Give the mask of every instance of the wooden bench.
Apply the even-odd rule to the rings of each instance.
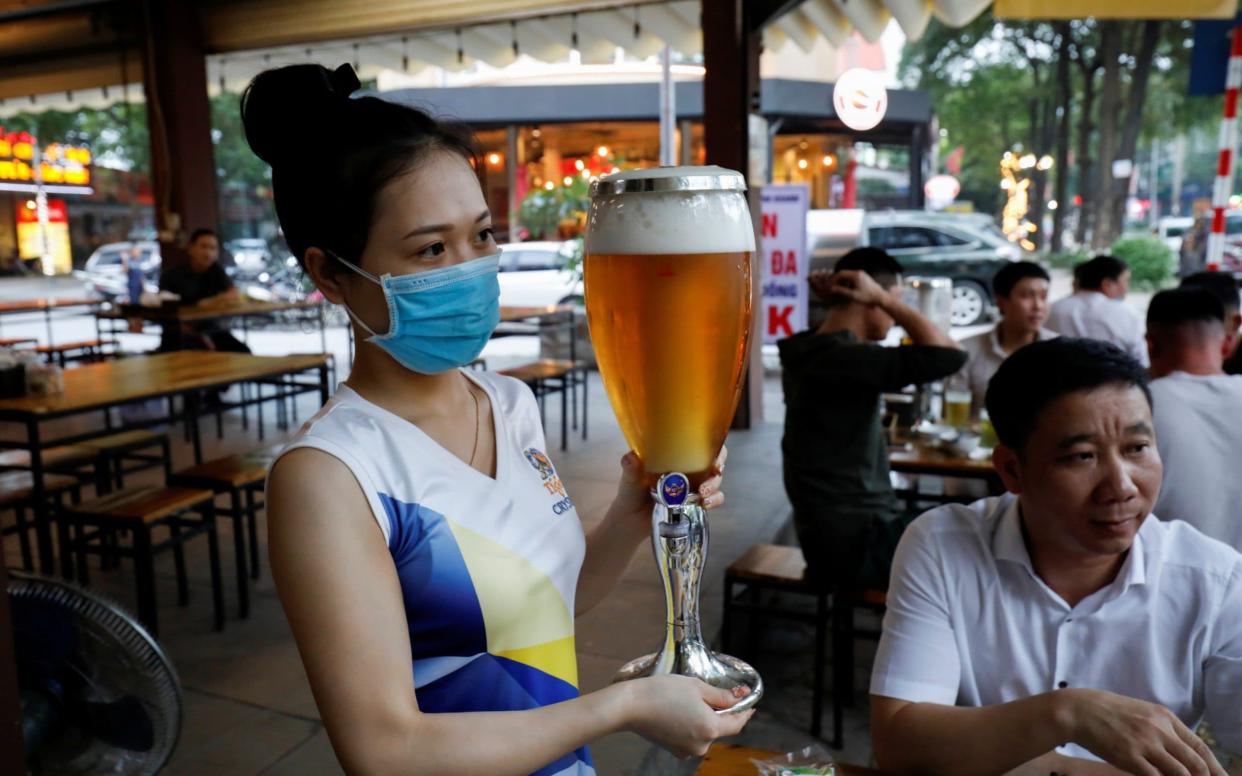
[[[844,704],[853,700],[854,639],[859,637],[878,638],[878,632],[857,630],[854,626],[854,612],[858,607],[882,612],[886,602],[886,592],[879,590],[844,591],[817,584],[808,577],[805,559],[799,547],[757,543],[726,568],[724,584],[724,607],[722,627],[722,645],[725,652],[730,650],[732,615],[737,612],[746,612],[756,619],[771,617],[812,623],[815,628],[811,735],[819,737],[828,629],[831,628],[833,643],[833,738],[830,745],[834,748],[842,747],[842,711]],[[815,613],[783,608],[758,600],[765,589],[812,596],[817,600]],[[753,619],[750,623],[752,636],[760,632]],[[733,591],[738,585],[744,588],[740,594]]]
[[[167,434],[146,429],[135,429],[77,442],[78,446],[96,451],[102,458],[106,474],[118,490],[124,488],[124,475],[158,466],[164,469],[166,482],[171,472],[171,448]],[[158,453],[143,452],[152,448],[160,448]],[[126,462],[136,464],[126,469]]]
[[[229,494],[229,506],[224,508],[217,507],[217,514],[232,518],[240,618],[247,618],[249,611],[248,578],[259,578],[260,561],[257,526],[257,513],[265,504],[256,498],[264,487],[268,470],[284,445],[276,445],[236,454],[204,463],[178,472],[170,476],[168,484],[183,487],[207,489],[218,495]],[[250,567],[248,575],[245,541],[248,534]]]
[[[135,568],[139,619],[154,637],[158,637],[158,623],[154,568],[154,555],[167,549],[173,550],[178,589],[178,602],[182,607],[188,603],[189,595],[183,548],[185,541],[205,533],[208,541],[215,630],[223,630],[223,594],[214,510],[214,494],[209,490],[174,487],[142,486],[129,488],[69,508],[62,513],[61,520],[70,536],[68,546],[77,557],[77,580],[84,585],[87,581],[86,554],[113,555],[132,558]],[[119,530],[127,531],[132,539],[129,546],[106,547],[103,540]],[[168,527],[169,537],[156,543],[153,534],[158,527]]]
[[[582,435],[584,440],[587,435],[587,406],[586,369],[582,364],[567,360],[543,359],[502,370],[498,373],[520,380],[531,388],[539,403],[541,418],[545,416],[546,408],[545,397],[552,393],[561,393],[561,450],[568,450],[569,404],[572,398],[573,423],[577,426],[577,404],[576,397],[578,386],[582,387],[583,404],[582,415]]]
[[[0,528],[0,535],[6,536],[17,535],[23,567],[28,571],[33,570],[33,558],[28,531],[35,526],[26,520],[26,511],[34,507],[34,483],[32,473],[24,471],[11,471],[0,474],[0,510],[14,510],[14,525]],[[43,479],[45,496],[59,502],[65,493],[69,493],[75,502],[80,500],[80,490],[81,484],[77,478],[65,475],[46,474]],[[63,554],[65,549],[63,539],[60,547]]]
[[[100,361],[104,359],[106,349],[115,347],[116,343],[110,340],[93,339],[80,341],[36,346],[35,351],[44,356],[49,362],[55,360],[63,369],[69,362],[84,361]]]
[[[38,340],[37,338],[27,337],[0,337],[0,347],[15,347],[23,345],[37,344]]]

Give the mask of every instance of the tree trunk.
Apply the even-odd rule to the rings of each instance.
[[[1148,83],[1155,51],[1160,35],[1160,21],[1150,20],[1143,23],[1135,63],[1128,92],[1121,137],[1116,153],[1116,158],[1134,160],[1141,126],[1142,114],[1146,99]],[[1110,199],[1110,223],[1114,230],[1109,243],[1120,234],[1124,226],[1125,209],[1129,190],[1129,180],[1115,180]]]
[[[1095,99],[1095,75],[1098,65],[1084,63],[1082,68],[1083,86],[1079,117],[1077,145],[1078,185],[1078,193],[1081,200],[1078,210],[1078,220],[1075,232],[1075,242],[1081,246],[1085,245],[1094,210],[1094,168],[1090,141],[1094,127],[1093,114]]]
[[[1121,100],[1121,74],[1120,55],[1122,26],[1120,22],[1114,21],[1100,22],[1100,57],[1104,69],[1099,98],[1099,124],[1098,159],[1095,186],[1095,220],[1091,241],[1093,248],[1099,250],[1109,246],[1115,227],[1111,222],[1113,213],[1111,194],[1114,190],[1112,162],[1116,157],[1118,116]]]
[[[1070,70],[1070,43],[1071,31],[1069,22],[1061,22],[1056,26],[1060,37],[1056,74],[1058,92],[1056,103],[1059,114],[1056,118],[1056,131],[1054,161],[1055,180],[1053,197],[1059,207],[1053,212],[1050,249],[1055,252],[1063,250],[1064,246],[1063,230],[1065,212],[1069,206],[1068,197],[1070,113],[1072,88]]]

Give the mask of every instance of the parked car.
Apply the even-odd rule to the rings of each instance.
[[[810,241],[811,269],[829,269],[846,250],[858,246],[871,246],[884,249],[902,265],[907,275],[946,277],[953,281],[952,325],[967,326],[981,322],[994,305],[991,288],[992,278],[1005,264],[1022,258],[1024,250],[1007,239],[990,217],[983,214],[963,214],[889,210],[872,212],[854,211],[811,211],[808,215],[808,237]]]
[[[266,240],[259,238],[239,238],[226,242],[223,247],[226,251],[232,255],[232,262],[238,269],[258,271],[266,267],[273,257]]]
[[[1209,211],[1194,219],[1192,224],[1183,234],[1179,254],[1179,274],[1183,276],[1202,270],[1206,264],[1206,246],[1212,223],[1213,214]],[[1221,263],[1221,269],[1235,274],[1238,278],[1242,280],[1242,210],[1230,210],[1225,212],[1225,243]]]
[[[1161,240],[1176,254],[1180,254],[1184,235],[1193,225],[1194,219],[1190,217],[1164,217],[1159,219],[1156,225],[1153,229],[1153,233]]]
[[[152,292],[157,291],[161,261],[159,243],[154,241],[107,243],[96,249],[87,260],[82,271],[74,273],[86,282],[88,291],[96,294],[109,301],[129,296],[125,259],[137,260],[143,272],[145,289]]]
[[[502,244],[499,276],[500,303],[505,306],[539,306],[583,303],[583,285],[574,272],[564,268],[571,249],[571,243],[555,241],[534,241]]]

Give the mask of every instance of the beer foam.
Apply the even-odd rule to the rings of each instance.
[[[753,252],[755,248],[755,237],[745,191],[709,191],[629,192],[622,194],[601,191],[591,200],[584,251],[589,254],[675,254]],[[608,176],[609,180],[617,179],[666,177],[670,174],[709,174],[722,172],[720,168],[704,167],[695,168],[683,167],[635,171]]]

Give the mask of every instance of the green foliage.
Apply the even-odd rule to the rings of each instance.
[[[1159,239],[1152,237],[1133,237],[1120,239],[1112,245],[1111,253],[1128,264],[1131,271],[1131,287],[1141,290],[1157,290],[1171,284],[1175,276],[1176,266],[1176,258],[1172,250]]]
[[[580,176],[572,176],[570,185],[559,185],[550,190],[540,188],[529,191],[523,199],[519,211],[519,222],[529,229],[533,239],[555,239],[557,235],[557,227],[562,221],[579,219],[586,212],[589,202],[588,195],[589,185],[588,180]]]
[[[83,108],[73,112],[65,112],[50,110],[31,113],[19,113],[0,122],[7,130],[32,132],[43,144],[57,142],[87,146],[91,151],[96,164],[139,172],[150,172],[150,145],[145,108],[141,105],[118,103],[103,109]]]
[[[245,137],[240,115],[239,96],[235,94],[221,93],[211,99],[212,140],[218,181],[222,190],[229,185],[239,185],[251,191],[270,186],[271,176],[270,167],[252,152]]]
[[[1046,260],[1051,267],[1063,269],[1071,270],[1077,265],[1090,259],[1092,255],[1084,250],[1065,250],[1061,251],[1047,253]]]

